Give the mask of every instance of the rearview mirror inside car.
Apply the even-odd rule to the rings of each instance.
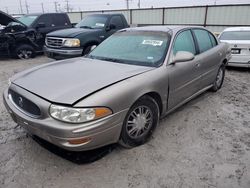
[[[178,51],[174,56],[172,61],[171,64],[182,62],[190,61],[194,59],[194,54],[190,53],[192,52],[184,51]]]

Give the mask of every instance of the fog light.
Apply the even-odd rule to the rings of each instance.
[[[91,138],[87,137],[89,138],[81,138],[68,140],[68,143],[74,145],[85,144],[91,141]]]

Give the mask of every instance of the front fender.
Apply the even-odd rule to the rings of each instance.
[[[114,113],[119,112],[123,110],[128,109],[142,96],[150,92],[154,92],[160,95],[162,102],[163,109],[163,113],[166,111],[168,91],[168,78],[166,68],[165,66],[161,66],[163,67],[156,68],[144,73],[135,76],[119,82],[112,85],[108,87],[94,93],[88,97],[84,98],[75,105],[75,107],[83,107],[100,106],[104,106],[108,107],[112,109]]]
[[[96,43],[98,44],[102,42],[101,38],[97,37],[100,35],[97,36],[97,34],[85,34],[85,35],[83,34],[81,35],[79,35],[75,38],[78,38],[80,41],[81,47],[87,46],[86,45],[86,44],[91,43]]]

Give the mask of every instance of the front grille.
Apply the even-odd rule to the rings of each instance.
[[[60,38],[46,37],[46,45],[50,47],[58,47],[56,48],[62,47],[63,43],[64,40]]]
[[[39,107],[35,104],[26,98],[21,95],[10,89],[9,92],[9,96],[10,94],[11,99],[15,106],[28,115],[33,117],[37,117],[41,115],[41,112]]]

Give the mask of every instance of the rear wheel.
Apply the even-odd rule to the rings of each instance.
[[[15,53],[16,57],[20,59],[27,59],[35,57],[35,52],[34,48],[30,45],[26,44],[21,44],[23,45],[20,45],[16,48]]]
[[[148,96],[145,96],[140,99],[132,106],[128,112],[124,121],[123,124],[122,130],[119,143],[123,146],[127,148],[130,148],[138,146],[143,144],[149,139],[158,123],[159,119],[159,108],[155,100]]]
[[[219,90],[222,86],[224,81],[225,73],[225,67],[223,64],[219,69],[215,80],[213,84],[213,87],[210,89],[215,92]]]

